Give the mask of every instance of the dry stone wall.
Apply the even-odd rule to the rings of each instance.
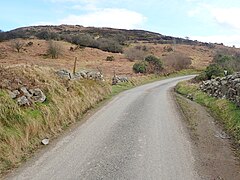
[[[217,98],[225,98],[237,104],[238,107],[240,107],[240,72],[238,72],[233,75],[229,75],[225,77],[220,78],[220,77],[210,80],[205,81],[204,80],[200,86],[200,89],[210,95]]]

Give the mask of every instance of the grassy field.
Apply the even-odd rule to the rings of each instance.
[[[190,94],[191,94],[195,102],[196,102],[208,108],[215,118],[222,123],[226,131],[233,136],[237,143],[240,144],[240,108],[238,107],[233,103],[225,99],[219,99],[212,97],[211,97],[205,93],[199,90],[198,85],[187,82],[180,82],[176,87],[176,91],[180,94],[186,96]]]

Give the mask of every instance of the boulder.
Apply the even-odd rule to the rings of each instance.
[[[21,93],[25,96],[30,99],[32,96],[32,94],[30,94],[26,87],[21,87],[20,90]]]
[[[60,77],[63,78],[71,79],[72,76],[71,73],[66,70],[62,69],[64,70],[60,70],[55,73]]]
[[[31,99],[35,102],[41,102],[41,103],[45,101],[46,100],[46,96],[45,95],[42,91],[41,89],[37,88],[33,90],[31,90],[29,91],[33,94],[32,95]]]
[[[29,106],[30,104],[30,102],[26,96],[22,96],[18,98],[17,97],[17,102],[19,106]]]
[[[17,98],[18,95],[20,95],[20,92],[17,90],[12,91],[8,90],[8,92],[11,98],[13,99]]]
[[[112,79],[112,85],[116,85],[116,84],[125,82],[129,82],[128,78],[127,77],[123,77],[117,76],[115,75]]]
[[[40,142],[44,145],[48,145],[49,143],[49,139],[47,137],[46,139],[44,139]]]

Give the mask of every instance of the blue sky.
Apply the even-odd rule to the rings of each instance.
[[[1,14],[0,19],[0,29],[5,31],[24,26],[52,24],[54,25],[63,24],[77,24],[86,26],[107,27],[133,29],[142,29],[157,32],[166,35],[181,37],[189,37],[193,40],[197,39],[206,42],[221,42],[230,46],[235,45],[240,47],[240,22],[238,19],[240,16],[240,0],[142,0],[115,0],[111,1],[103,0],[7,0],[1,2],[0,10]]]

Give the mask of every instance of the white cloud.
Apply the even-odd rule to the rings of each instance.
[[[87,4],[85,5],[75,5],[71,7],[71,9],[78,10],[92,11],[96,11],[100,9],[98,8],[93,4]]]
[[[56,3],[60,3],[71,2],[78,3],[76,2],[85,3],[94,3],[99,1],[96,0],[50,0],[51,2]],[[46,0],[48,1],[50,1],[48,0]]]
[[[193,17],[199,15],[201,13],[201,9],[199,8],[194,9],[190,10],[187,12],[188,16]]]
[[[239,19],[240,15],[240,8],[211,8],[210,11],[212,15],[218,24],[219,23],[221,25],[228,26],[237,30],[240,31],[240,23]]]
[[[30,25],[31,26],[35,26],[46,25],[58,25],[56,23],[48,22],[47,22],[42,21],[38,22],[30,24]],[[25,26],[30,26],[28,25]]]
[[[225,44],[223,45],[231,46],[235,45],[236,47],[240,47],[240,35],[217,35],[213,36],[191,36],[190,39],[194,40],[198,40],[204,42],[221,43]]]
[[[108,9],[104,9],[91,12],[87,14],[81,15],[70,15],[59,22],[61,24],[77,24],[85,26],[106,27],[118,28],[122,28],[129,29],[138,28],[143,24],[146,19],[142,14],[132,11],[124,9],[119,9],[115,8],[111,9],[110,8]]]

